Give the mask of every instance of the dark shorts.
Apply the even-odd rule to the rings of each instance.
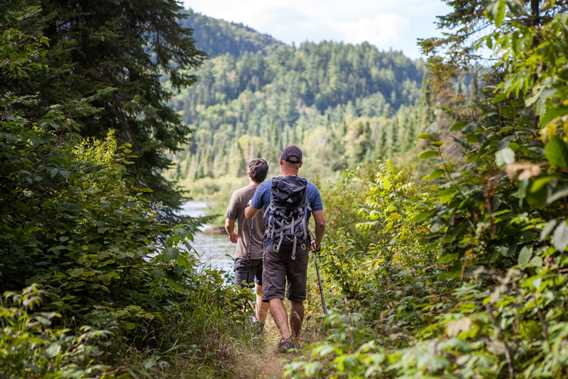
[[[266,248],[264,253],[263,290],[263,301],[268,301],[275,298],[284,299],[286,285],[287,297],[290,301],[301,302],[306,299],[306,288],[308,257],[308,252],[298,246],[294,259],[292,259],[292,253],[291,249],[284,249],[279,252],[275,252],[269,247]]]
[[[237,258],[234,263],[235,283],[239,285],[245,285],[254,282],[262,286],[263,264],[263,260],[259,259]]]

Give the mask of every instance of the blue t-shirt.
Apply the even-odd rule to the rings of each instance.
[[[258,209],[262,209],[270,204],[272,187],[272,180],[270,179],[258,186],[251,200],[251,204],[253,208]],[[320,193],[316,186],[308,181],[306,192],[306,195],[309,207],[313,211],[318,211],[323,210],[323,204]],[[307,215],[308,221],[312,212],[308,211]]]

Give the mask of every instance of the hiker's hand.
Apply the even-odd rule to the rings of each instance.
[[[229,234],[229,238],[232,243],[237,243],[238,239],[238,234],[234,232]]]
[[[320,250],[320,246],[315,242],[317,241],[311,241],[311,243],[310,250],[314,252],[319,252]]]

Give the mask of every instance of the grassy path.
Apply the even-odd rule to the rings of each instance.
[[[250,349],[238,352],[237,362],[234,369],[235,378],[242,379],[278,379],[283,377],[284,371],[284,366],[293,359],[304,354],[301,350],[295,353],[282,354],[276,351],[276,347],[280,337],[278,330],[272,318],[268,316],[263,337],[258,345],[258,350],[251,351]],[[315,306],[317,310],[318,303],[307,307],[307,313],[303,328],[304,345],[315,342],[322,339],[319,316],[314,315],[313,309],[309,309]]]
[[[235,378],[242,379],[278,379],[283,377],[283,366],[288,361],[289,357],[284,354],[280,354],[276,352],[276,346],[279,339],[279,334],[276,326],[270,316],[266,323],[263,341],[259,343],[257,351],[240,351],[235,368]]]
[[[258,339],[258,344],[252,349],[248,347],[237,350],[236,355],[235,363],[231,370],[234,378],[241,379],[278,379],[283,377],[284,371],[284,366],[292,360],[301,356],[305,353],[301,350],[295,353],[281,354],[276,351],[276,347],[280,337],[279,332],[275,324],[270,315],[268,315],[263,336]],[[320,297],[318,290],[315,271],[313,267],[313,263],[310,263],[307,284],[307,297],[304,304],[306,308],[302,334],[304,342],[303,346],[319,341],[324,338],[322,327],[322,317]],[[285,307],[289,310],[289,305],[286,301]]]

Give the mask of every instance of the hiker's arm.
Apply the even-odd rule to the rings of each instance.
[[[226,217],[225,224],[225,229],[229,236],[230,241],[234,243],[236,243],[238,239],[238,235],[235,231],[235,219],[227,218]]]
[[[236,244],[238,240],[238,235],[235,231],[235,223],[239,215],[242,210],[242,204],[239,200],[236,191],[231,196],[228,207],[227,207],[225,223],[225,229],[228,235],[231,242]]]
[[[313,213],[315,221],[315,247],[314,245],[315,250],[319,250],[321,246],[321,242],[323,238],[325,230],[325,218],[323,209],[318,211],[314,211]]]
[[[251,219],[255,217],[258,211],[263,208],[267,201],[264,199],[265,191],[265,187],[263,182],[256,190],[250,201],[248,203],[246,207],[244,212],[247,219]]]
[[[248,219],[252,219],[257,213],[258,211],[259,210],[249,205],[246,209],[245,207],[245,217]]]

